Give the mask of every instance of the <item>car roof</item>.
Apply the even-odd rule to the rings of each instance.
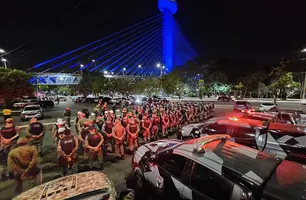
[[[59,178],[33,188],[19,195],[14,199],[23,200],[34,199],[38,200],[47,199],[67,199],[78,196],[85,193],[99,190],[104,189],[109,189],[110,192],[114,192],[115,190],[113,183],[108,179],[106,175],[101,172],[95,171],[85,172]]]
[[[241,179],[246,180],[260,187],[271,175],[279,164],[280,160],[270,155],[260,151],[226,140],[227,141],[221,140],[213,141],[206,144],[206,148],[205,153],[200,153],[194,152],[194,149],[197,148],[197,143],[200,138],[187,141],[181,145],[177,146],[172,152],[176,154],[183,155],[200,164],[221,175],[228,173],[227,175],[231,176],[233,173],[238,175]]]
[[[291,200],[295,200],[306,199],[306,169],[305,165],[298,163],[290,161],[284,160],[277,168],[275,172],[265,186],[262,196],[265,199]]]
[[[28,105],[23,108],[37,107],[40,107],[40,105]]]
[[[223,118],[216,120],[219,125],[223,124],[226,125],[240,126],[248,128],[259,127],[264,127],[265,125],[262,121],[258,120],[250,119],[246,118],[242,118],[238,117],[239,118],[234,117],[234,118],[229,117],[227,118]]]
[[[291,124],[279,123],[270,123],[268,127],[269,130],[274,130],[283,132],[294,133],[301,133],[306,134],[306,127],[304,126],[295,125]]]

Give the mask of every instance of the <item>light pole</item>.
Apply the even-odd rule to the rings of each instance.
[[[5,67],[6,63],[5,65],[4,61],[2,61],[2,54],[6,53],[5,52],[5,50],[4,49],[0,49],[0,58],[4,65]]]
[[[162,77],[162,68],[160,63],[159,63],[156,65],[159,70],[160,68],[160,77]]]
[[[5,58],[1,58],[1,60],[3,63],[5,68],[7,68],[7,60]]]
[[[85,66],[82,64],[80,64],[80,67],[81,75],[83,75],[82,68]]]
[[[125,74],[126,68],[123,68],[123,76],[125,76]]]
[[[97,73],[98,71],[98,69],[96,69],[96,60],[94,58],[92,61],[94,64],[94,66],[96,70]]]
[[[138,68],[139,68],[141,73],[140,73],[142,76],[142,67],[139,63]]]

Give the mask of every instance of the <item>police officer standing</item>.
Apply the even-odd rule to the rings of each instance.
[[[69,107],[68,106],[65,110],[64,115],[64,119],[66,122],[68,127],[71,128],[71,122],[70,124],[71,118],[71,111]]]
[[[37,152],[36,148],[28,145],[28,140],[25,138],[19,138],[17,142],[18,146],[18,147],[12,150],[8,155],[7,163],[9,170],[10,178],[15,179],[17,184],[15,192],[17,193],[21,193],[22,192],[23,180],[27,178],[36,178],[37,184],[41,184],[42,182],[42,174],[40,169],[36,166],[37,162],[37,156],[38,152]]]
[[[98,132],[97,131],[93,124],[90,124],[88,128],[90,134],[86,136],[85,141],[85,146],[88,150],[88,153],[91,170],[93,168],[94,162],[94,161],[98,161],[100,166],[101,171],[102,170],[104,169],[103,162],[102,145],[104,141],[103,136]]]
[[[59,166],[63,168],[63,176],[67,175],[68,171],[68,168],[73,170],[71,171],[75,172],[77,170],[74,165],[76,161],[77,157],[77,154],[76,154],[78,147],[78,141],[76,137],[72,135],[70,129],[66,129],[64,132],[63,136],[64,137],[59,140],[57,148],[58,156],[58,162]]]
[[[43,141],[45,130],[44,125],[41,123],[37,121],[37,118],[33,118],[30,120],[30,124],[26,129],[26,136],[29,141],[30,144],[36,147],[40,154],[40,156],[42,156],[43,148]]]
[[[6,174],[7,158],[8,154],[15,146],[19,137],[19,131],[18,127],[13,124],[13,120],[12,118],[8,118],[5,123],[6,123],[4,127],[0,129],[0,140],[1,138],[0,147],[0,153],[1,157],[0,161],[2,162],[3,169],[2,173],[1,178],[4,179],[6,178]]]

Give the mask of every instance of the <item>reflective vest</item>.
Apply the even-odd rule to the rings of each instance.
[[[5,127],[1,128],[1,133],[2,137],[6,139],[10,139],[14,137],[17,133],[16,128],[17,127],[13,126],[11,127]],[[19,138],[14,139],[16,140]]]
[[[93,147],[99,146],[97,145],[100,143],[101,139],[100,135],[96,133],[97,134],[90,134],[87,136],[88,142],[89,145]]]
[[[137,131],[137,125],[134,121],[134,123],[130,123],[129,128],[129,132],[132,133],[136,133]]]
[[[152,121],[148,118],[144,120],[144,127],[149,128],[151,122]]]
[[[60,145],[62,150],[66,155],[70,155],[75,147],[76,147],[76,144],[74,136],[70,135],[71,136],[66,136],[62,139],[60,141]]]
[[[38,135],[42,133],[44,129],[43,124],[39,122],[33,122],[35,123],[31,123],[30,126],[30,133],[33,135]]]
[[[111,134],[112,132],[113,126],[113,122],[111,121],[107,121],[105,124],[105,131],[107,134]]]

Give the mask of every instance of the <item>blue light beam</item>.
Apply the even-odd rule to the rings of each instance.
[[[139,25],[157,17],[160,17],[160,13],[159,15],[153,17],[146,20],[140,22],[127,28],[122,30],[118,32],[116,32],[110,35],[95,41],[81,47],[64,54],[60,55],[61,56],[56,57],[44,62],[38,64],[31,68],[37,68],[41,66],[51,62],[58,59],[66,56],[83,49],[87,47],[91,46],[99,42],[109,38],[117,34],[119,34],[123,32],[131,29],[138,25]]]

